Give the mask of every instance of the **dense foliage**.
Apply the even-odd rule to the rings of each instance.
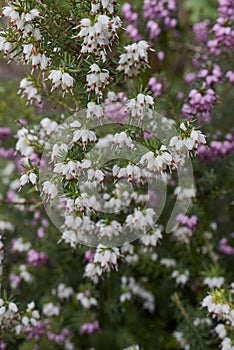
[[[143,0],[127,3],[110,0],[17,0],[2,2],[0,44],[1,57],[23,73],[21,81],[0,82],[0,271],[1,285],[0,308],[0,349],[29,350],[49,349],[178,350],[234,350],[234,281],[232,264],[234,260],[233,204],[234,141],[233,128],[234,75],[233,60],[234,36],[234,0],[205,1]]]

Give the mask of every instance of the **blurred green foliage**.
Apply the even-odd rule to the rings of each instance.
[[[193,23],[197,22],[203,19],[215,20],[217,16],[217,0],[199,0],[193,1],[195,0],[187,0],[183,1],[178,1],[180,7],[184,2],[184,8],[188,11],[189,17],[190,22]]]
[[[17,93],[18,89],[18,81],[14,81],[2,82],[0,80],[0,125],[9,126],[14,133],[18,128],[17,124],[17,120],[22,119],[32,120],[32,116],[35,108],[25,106],[25,99],[21,99]]]

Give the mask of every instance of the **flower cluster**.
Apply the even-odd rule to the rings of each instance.
[[[182,271],[176,270],[174,270],[171,276],[171,277],[176,280],[175,281],[177,285],[185,286],[188,281],[190,276],[189,275],[189,270],[185,269],[187,270]]]
[[[232,256],[234,255],[234,248],[229,242],[229,241],[228,237],[223,237],[219,242],[219,251],[223,254],[227,255]],[[230,236],[232,238],[234,238],[234,233],[231,233]]]
[[[147,20],[147,24],[146,26],[150,33],[149,35],[151,40],[153,39],[157,39],[161,31],[160,25],[161,26],[166,29],[173,28],[177,25],[177,21],[175,17],[176,12],[177,8],[175,0],[144,0],[144,16]]]
[[[7,300],[0,299],[0,321],[1,329],[4,330],[11,329],[15,326],[16,326],[19,320],[19,313],[17,305],[15,303],[6,301]]]
[[[151,151],[146,153],[147,154],[143,155],[139,163],[145,168],[146,172],[147,175],[154,174],[159,174],[164,172],[169,168],[174,168],[174,161],[171,154],[166,150],[168,149],[164,147],[166,146],[163,146],[155,153]]]
[[[132,277],[128,279],[127,277],[123,276],[121,280],[122,287],[123,293],[121,294],[120,299],[121,303],[123,303],[128,300],[131,300],[132,297],[138,297],[141,301],[142,299],[142,305],[144,309],[146,309],[151,312],[154,312],[155,308],[155,302],[154,297],[151,292],[147,291],[144,287],[137,283],[133,277]]]
[[[108,248],[101,244],[98,245],[98,246],[92,262],[87,264],[85,270],[85,276],[94,281],[97,281],[98,276],[101,276],[104,271],[111,272],[109,271],[113,268],[117,270],[118,265],[116,260],[120,257],[120,253],[118,248]]]
[[[226,298],[224,290],[218,290],[216,289],[209,295],[204,298],[202,302],[202,307],[204,308],[206,307],[209,313],[215,317],[220,321],[215,328],[215,332],[217,333],[219,339],[222,340],[221,345],[221,350],[232,350],[233,348],[232,343],[232,339],[228,335],[230,327],[233,328],[234,322],[234,313],[233,304],[228,300]],[[233,283],[230,288],[233,289]]]
[[[117,94],[113,92],[109,92],[105,101],[104,108],[104,113],[106,117],[110,120],[117,122],[123,121],[127,119],[127,112],[125,106],[126,102],[128,101],[128,97],[125,93],[121,92]]]
[[[13,30],[11,33],[5,32],[1,32],[0,41],[0,51],[3,51],[5,56],[9,56],[10,60],[16,59],[23,61],[27,63],[30,62],[32,66],[32,69],[40,68],[43,71],[45,71],[49,62],[48,58],[45,54],[40,52],[40,43],[42,36],[39,27],[36,23],[35,20],[42,17],[40,13],[37,8],[32,9],[28,9],[26,5],[22,7],[19,1],[16,1],[3,8],[2,13],[2,17],[8,18],[11,26]],[[17,44],[19,39],[21,42],[21,47]]]
[[[81,335],[86,334],[90,335],[99,330],[100,328],[98,321],[96,321],[89,323],[85,323],[81,326],[80,331],[80,333]]]
[[[77,27],[81,31],[74,37],[78,39],[85,38],[82,44],[81,53],[86,53],[90,54],[101,55],[104,62],[106,59],[106,51],[105,47],[110,47],[114,41],[118,38],[117,31],[121,26],[121,22],[119,17],[110,18],[106,15],[98,15],[94,26],[89,18],[85,18],[81,20]]]
[[[102,98],[102,91],[107,85],[108,81],[110,78],[110,76],[108,70],[101,70],[101,68],[96,64],[92,64],[94,65],[90,66],[90,71],[86,78],[87,84],[87,91],[88,95],[91,91],[94,91],[97,98]]]
[[[210,21],[208,20],[203,20],[205,21],[198,22],[193,25],[193,30],[196,42],[199,44],[205,44],[207,42],[208,36],[208,28]]]
[[[214,39],[208,41],[207,44],[210,53],[220,57],[222,50],[229,48],[233,49],[234,45],[234,32],[233,25],[234,17],[233,0],[218,0],[219,6],[218,10],[219,16],[211,30],[214,36]]]
[[[48,78],[52,83],[52,92],[55,88],[56,89],[61,85],[63,93],[65,93],[68,87],[71,91],[73,89],[73,85],[74,81],[73,77],[67,73],[60,70],[51,70],[49,75]]]
[[[212,294],[214,295],[209,295],[204,298],[202,302],[202,307],[206,307],[209,313],[213,313],[217,317],[222,319],[229,320],[233,326],[233,315],[234,315],[233,311],[230,306],[229,303],[223,301],[223,299],[222,292],[216,291]]]
[[[34,267],[38,267],[38,266],[46,264],[48,260],[48,255],[42,252],[40,253],[34,250],[35,249],[30,249],[28,252],[27,257],[27,261],[29,265],[33,265]]]
[[[226,73],[226,75],[225,76],[230,83],[231,84],[233,85],[234,83],[234,72],[230,70]]]
[[[85,309],[88,309],[92,307],[93,306],[97,306],[97,300],[93,297],[92,297],[90,292],[88,289],[87,291],[78,293],[76,297],[79,302],[80,300],[80,302]]]
[[[151,77],[148,82],[148,86],[152,92],[152,96],[154,97],[158,97],[162,95],[163,86],[162,82],[161,82],[155,77]]]
[[[176,220],[180,225],[174,229],[172,233],[175,240],[183,244],[189,245],[191,243],[190,241],[191,239],[194,235],[194,231],[197,224],[197,217],[194,215],[190,217],[187,216],[182,214],[178,214],[176,217]]]
[[[188,152],[197,151],[199,143],[200,144],[206,144],[206,137],[202,134],[200,130],[196,130],[192,127],[191,129],[191,125],[190,122],[184,122],[180,124],[180,129],[181,133],[179,137],[177,136],[172,137],[170,141],[169,146],[174,148],[176,152],[179,152],[184,149],[184,148],[188,150]]]
[[[132,77],[138,75],[142,69],[143,68],[148,64],[148,50],[152,50],[147,42],[142,40],[137,43],[134,43],[130,45],[124,47],[124,48],[126,52],[121,55],[120,58],[117,69],[118,72],[122,72],[122,70],[127,77]]]
[[[152,231],[149,231],[143,235],[140,239],[140,241],[143,245],[145,247],[156,247],[158,243],[159,239],[162,239],[162,235],[160,227],[157,226],[153,228]]]
[[[212,289],[216,288],[220,289],[222,286],[224,282],[224,278],[222,276],[220,277],[206,277],[203,282],[206,285],[210,288]]]
[[[41,16],[40,12],[36,9],[29,10],[27,9],[22,9],[21,10],[19,1],[16,1],[14,4],[4,7],[2,11],[2,16],[4,17],[8,17],[11,23],[15,26],[18,31],[22,32],[22,36],[24,31],[29,32],[33,29],[31,25],[32,20],[39,16]]]
[[[214,161],[220,158],[225,158],[234,151],[234,142],[232,134],[228,134],[227,133],[224,141],[212,140],[207,147],[201,144],[198,148],[198,156],[201,160],[206,161]]]
[[[137,24],[138,20],[138,13],[134,11],[133,10],[131,4],[126,2],[127,3],[124,3],[121,9],[122,14],[124,18],[124,19],[133,24]]]
[[[215,93],[213,89],[209,88],[205,88],[200,91],[196,89],[191,90],[188,96],[188,103],[185,103],[182,108],[182,114],[187,118],[197,117],[198,118],[205,121],[209,121],[210,119],[211,110],[213,106],[217,99],[216,93]]]
[[[118,3],[114,0],[92,0],[92,7],[91,12],[92,14],[96,14],[99,12],[101,5],[102,7],[104,12],[108,12],[113,15],[114,13],[114,6]]]
[[[126,2],[127,3],[124,3],[121,9],[122,15],[128,25],[126,27],[126,33],[129,37],[131,39],[136,42],[141,40],[142,38],[142,37],[139,33],[138,28],[137,30],[138,20],[138,13],[134,11],[133,11],[132,7],[130,3]]]
[[[27,100],[29,104],[32,104],[36,103],[40,105],[42,104],[42,102],[41,95],[39,94],[37,89],[32,81],[26,78],[25,78],[21,80],[19,87],[19,93],[26,97]]]
[[[153,115],[152,107],[153,109],[154,107],[154,101],[152,97],[150,95],[138,94],[136,98],[137,99],[130,99],[126,105],[126,109],[131,119],[132,118],[137,118],[139,123],[140,122],[145,118],[152,119]]]
[[[189,228],[194,229],[196,227],[197,223],[197,217],[194,215],[193,215],[190,217],[186,215],[180,214],[178,214],[176,218],[176,222],[177,221],[182,225],[187,226]]]
[[[3,141],[7,138],[11,136],[11,130],[9,128],[5,127],[0,127],[0,140]]]

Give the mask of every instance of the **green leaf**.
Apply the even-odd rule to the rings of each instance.
[[[205,0],[207,1],[201,0],[195,0],[197,1],[191,0],[186,0],[184,5],[186,10],[187,9],[190,13],[190,20],[192,23],[205,19],[215,20],[217,17],[217,1],[215,0]]]

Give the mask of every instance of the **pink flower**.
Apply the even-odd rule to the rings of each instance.
[[[84,261],[85,262],[90,262],[88,263],[92,262],[94,257],[95,253],[94,254],[91,250],[87,250],[85,254]]]
[[[81,335],[86,334],[90,335],[94,333],[96,331],[100,329],[99,322],[97,321],[95,321],[91,323],[85,323],[81,326],[80,331],[80,333]]]
[[[47,263],[48,259],[48,258],[47,254],[43,253],[40,253],[33,249],[30,249],[27,254],[27,260],[28,264],[33,265],[35,267],[37,267],[41,265],[45,265]]]
[[[41,228],[38,228],[37,233],[38,238],[42,238],[45,234],[44,228],[43,227],[39,227]]]
[[[0,139],[1,141],[4,140],[10,136],[11,136],[11,130],[9,128],[5,127],[0,127]]]
[[[178,214],[176,218],[176,221],[180,223],[180,224],[189,227],[187,228],[194,229],[196,227],[197,223],[197,217],[194,215],[190,217],[183,214]]]

